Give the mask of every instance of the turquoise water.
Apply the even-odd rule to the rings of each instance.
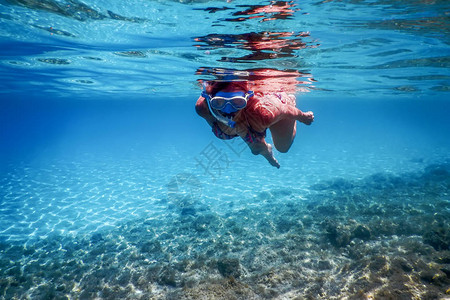
[[[0,299],[448,299],[450,283],[450,185],[449,8],[447,1],[252,1],[252,5],[244,1],[56,1],[0,0]],[[288,153],[274,152],[282,168],[273,168],[261,156],[255,156],[238,140],[224,142],[215,138],[205,121],[196,115],[194,105],[201,91],[201,80],[211,80],[230,73],[250,80],[258,78],[270,86],[284,85],[297,95],[297,107],[315,112],[315,121],[310,127],[299,123],[296,140]]]

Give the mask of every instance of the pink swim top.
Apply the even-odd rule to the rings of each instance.
[[[256,92],[254,97],[251,98],[245,108],[239,111],[233,119],[236,123],[235,128],[231,128],[217,121],[217,126],[214,126],[213,131],[217,137],[222,138],[226,137],[231,138],[237,136],[241,136],[246,142],[251,143],[260,142],[265,135],[266,129],[278,122],[285,113],[288,108],[287,106],[296,106],[295,96],[282,92],[266,94]]]

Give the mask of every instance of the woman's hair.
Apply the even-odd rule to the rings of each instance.
[[[206,92],[213,97],[214,97],[217,92],[227,89],[231,87],[236,87],[244,91],[248,91],[248,83],[245,81],[207,81],[206,84]]]

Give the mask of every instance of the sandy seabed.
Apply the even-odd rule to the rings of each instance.
[[[92,234],[80,234],[75,237],[56,234],[32,241],[4,241],[0,243],[0,299],[450,299],[450,163],[428,165],[422,172],[403,174],[378,173],[359,180],[349,180],[338,178],[313,185],[306,196],[294,189],[278,189],[260,192],[244,208],[228,203],[228,212],[219,214],[186,198],[186,194],[175,195],[159,200],[159,204],[166,207],[163,214],[155,218],[138,218]]]

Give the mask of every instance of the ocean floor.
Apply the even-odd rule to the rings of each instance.
[[[314,184],[307,195],[290,188],[275,189],[256,193],[245,207],[228,203],[229,209],[219,213],[206,206],[196,205],[195,193],[185,194],[167,193],[167,197],[157,200],[163,209],[160,214],[127,220],[116,226],[106,227],[91,234],[81,233],[75,236],[55,232],[32,241],[4,240],[0,243],[0,298],[5,299],[446,299],[450,297],[450,162],[426,166],[421,172],[403,174],[379,173],[360,179],[337,178]]]

